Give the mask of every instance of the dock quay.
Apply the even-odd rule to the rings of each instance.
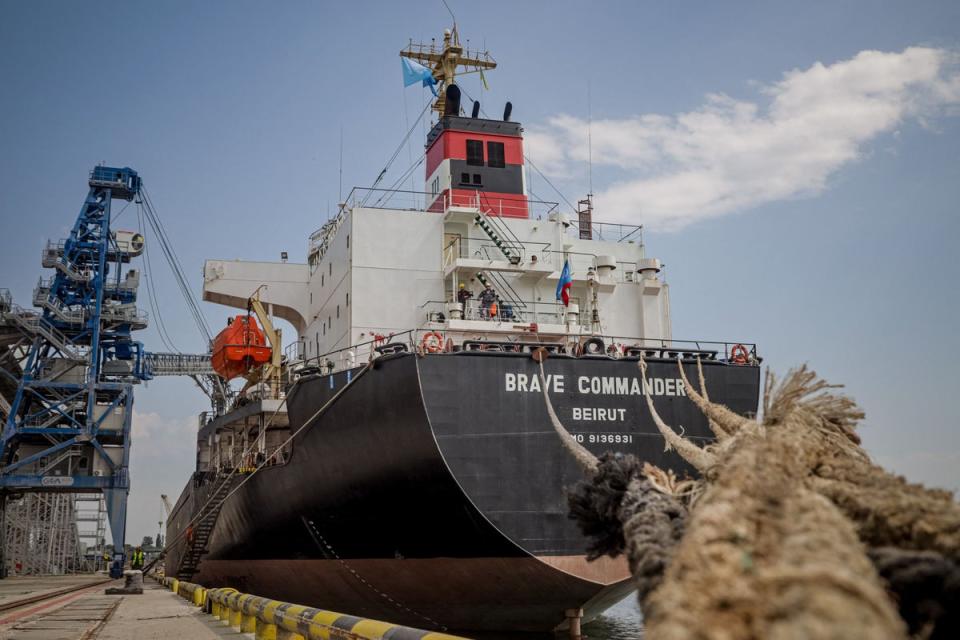
[[[170,578],[146,578],[142,595],[105,595],[105,589],[122,585],[123,580],[112,580],[99,573],[95,575],[12,578],[0,582],[0,640],[124,640],[135,637],[139,640],[158,640],[173,637],[207,640],[223,638],[254,638],[258,640],[310,640],[315,638],[365,640],[466,640],[457,636],[415,629],[384,622],[267,599],[225,588],[207,590],[199,585]]]

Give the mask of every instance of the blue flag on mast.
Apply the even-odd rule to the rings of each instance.
[[[429,87],[435,96],[437,95],[435,87],[436,81],[431,70],[425,66],[415,61],[405,57],[401,57],[404,85],[406,87],[421,82],[423,87]]]

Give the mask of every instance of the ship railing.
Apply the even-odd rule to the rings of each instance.
[[[522,300],[515,303],[505,300],[498,300],[495,307],[483,305],[478,299],[468,299],[464,305],[455,302],[429,301],[421,305],[425,323],[443,323],[452,320],[468,320],[475,321],[550,324],[563,324],[565,313],[562,303]]]
[[[283,351],[284,358],[287,363],[293,363],[301,361],[306,357],[306,341],[303,339],[299,339],[286,345]]]
[[[564,260],[569,262],[571,273],[575,279],[597,273],[597,259],[600,255],[596,253],[544,249],[540,255],[540,259],[546,263],[555,265],[559,271],[562,267]],[[633,261],[616,261],[616,269],[609,276],[613,282],[639,282],[640,278],[638,274],[639,264]]]
[[[527,265],[549,265],[559,272],[562,268],[564,260],[569,261],[572,274],[587,275],[591,272],[596,272],[598,254],[584,252],[552,250],[551,243],[523,241],[523,254]],[[499,248],[489,240],[475,237],[458,237],[451,238],[445,246],[443,252],[443,266],[444,270],[453,267],[457,259],[471,259],[494,260]],[[638,263],[633,261],[617,261],[615,270],[610,276],[614,282],[639,282]]]
[[[321,228],[313,232],[309,237],[308,261],[312,268],[320,261],[328,249],[330,241],[336,234],[346,217],[346,213],[345,206],[341,206],[336,215],[325,223]]]
[[[545,217],[549,218],[558,208],[558,202],[543,201],[520,195],[512,196],[492,196],[482,191],[477,191],[472,193],[454,192],[455,193],[444,192],[441,197],[434,196],[434,201],[430,208],[431,211],[440,211],[445,213],[453,209],[465,209],[478,211],[488,216],[504,218],[527,218],[540,220]]]
[[[736,347],[745,349],[748,355],[747,364],[759,364],[762,360],[757,351],[756,343],[745,341],[683,340],[591,333],[588,325],[570,326],[563,347],[571,353],[579,353],[617,358],[628,357],[643,357],[651,359],[696,360],[745,363],[735,360]],[[330,375],[357,368],[380,356],[398,350],[418,353],[423,347],[423,340],[437,331],[431,324],[446,322],[452,310],[459,310],[459,303],[431,301],[420,305],[428,325],[420,328],[382,334],[374,333],[372,339],[315,356],[288,363],[286,383],[291,383],[301,376],[315,374]],[[476,301],[468,301],[466,318],[481,321],[563,325],[567,311],[563,304],[530,301],[523,320],[499,312],[493,316]],[[582,348],[586,342],[597,338],[604,347],[598,354]],[[447,350],[447,341],[442,339],[441,350]],[[463,345],[453,344],[453,349],[458,352]],[[441,329],[441,339],[446,337]]]
[[[643,244],[643,225],[594,221],[590,223],[590,239],[607,242],[631,242],[637,244]],[[575,217],[571,218],[572,223],[567,229],[567,233],[581,239],[581,229],[577,222]]]
[[[401,344],[405,349],[410,350],[414,349],[416,345],[415,341],[417,330],[413,329],[401,331],[370,332],[371,338],[367,340],[314,356],[306,356],[298,360],[289,361],[286,368],[287,374],[287,381],[291,382],[300,376],[315,373],[330,374],[362,366],[379,355],[382,348],[389,344]]]
[[[748,360],[752,363],[760,363],[763,359],[758,355],[756,343],[746,341],[681,340],[673,339],[649,338],[630,336],[598,335],[594,337],[600,338],[606,347],[608,354],[619,356],[640,356],[652,358],[675,360],[679,358],[687,360],[696,359],[725,361],[732,361],[736,355],[734,347],[743,347],[748,355]]]
[[[507,261],[501,252],[501,247],[488,238],[455,236],[444,246],[443,265],[444,269],[452,267],[457,259],[478,259]],[[551,244],[544,242],[522,241],[511,241],[511,246],[522,260],[515,264],[534,264],[543,260]]]
[[[485,192],[471,190],[467,193],[456,192],[452,195],[447,191],[435,193],[424,191],[354,187],[344,201],[344,209],[360,208],[387,209],[422,212],[427,211],[445,213],[453,208],[481,209],[485,214],[506,217],[516,217],[541,219],[554,213],[558,207],[558,203],[538,200],[520,195],[514,196],[488,196]]]

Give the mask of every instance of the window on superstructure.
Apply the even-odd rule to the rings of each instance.
[[[333,276],[332,275],[332,260],[330,264],[329,262],[329,275]]]
[[[349,233],[346,237],[346,248],[349,249],[350,247],[350,237]]]
[[[494,168],[505,168],[505,163],[504,144],[501,142],[487,142],[487,166]]]
[[[479,140],[470,140],[466,140],[467,160],[467,165],[484,166],[484,160],[483,141]]]
[[[470,181],[470,174],[468,173],[461,173],[461,178],[460,180],[462,184],[468,184]]]
[[[350,303],[350,295],[348,291],[346,294],[346,307],[349,307]]]
[[[481,175],[479,174],[473,174],[473,182],[472,180],[473,185],[480,185],[482,184]]]
[[[332,316],[328,316],[328,328],[332,328]]]
[[[340,305],[337,305],[336,308],[336,316],[339,320],[340,316]]]

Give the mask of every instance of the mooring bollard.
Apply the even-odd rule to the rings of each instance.
[[[571,640],[582,640],[583,637],[581,631],[581,622],[583,614],[583,609],[569,609],[565,612],[569,625],[569,636]]]

